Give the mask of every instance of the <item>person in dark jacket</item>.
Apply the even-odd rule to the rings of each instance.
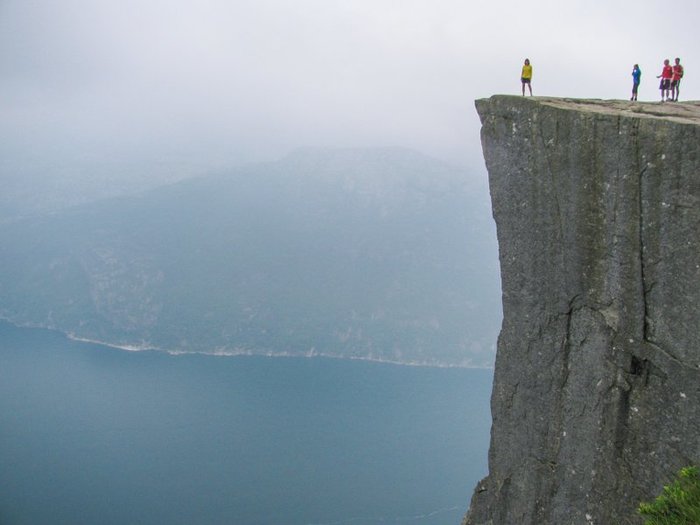
[[[633,81],[631,101],[637,101],[638,88],[641,80],[641,71],[638,64],[634,64],[632,72]]]

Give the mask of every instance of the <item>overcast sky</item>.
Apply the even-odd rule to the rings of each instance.
[[[687,71],[680,98],[700,99],[700,40],[697,35],[700,5],[696,0],[574,0],[483,1],[433,0],[0,0],[0,153],[7,159],[73,162],[132,159],[155,162],[190,161],[213,166],[279,158],[299,146],[405,146],[459,164],[482,167],[474,99],[498,93],[519,94],[522,59],[529,56],[534,67],[533,90],[536,95],[606,98],[629,98],[632,64],[639,63],[643,72],[640,99],[658,100],[658,75],[664,58],[680,57]]]

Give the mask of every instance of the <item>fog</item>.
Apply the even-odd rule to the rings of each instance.
[[[2,0],[0,7],[0,156],[1,177],[99,177],[105,166],[129,166],[109,171],[111,178],[122,172],[146,176],[161,171],[181,176],[223,166],[278,158],[301,146],[361,147],[370,146],[405,146],[457,164],[483,171],[474,99],[497,93],[518,94],[521,61],[528,56],[534,65],[534,95],[627,99],[629,95],[632,64],[639,63],[643,71],[640,99],[655,101],[658,97],[656,78],[664,58],[680,57],[687,71],[680,98],[699,98],[700,83],[694,81],[699,47],[694,25],[700,12],[697,1],[626,1],[618,0],[466,2],[462,0],[237,0],[68,0],[54,1]]]

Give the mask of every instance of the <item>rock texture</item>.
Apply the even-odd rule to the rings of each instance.
[[[646,104],[611,101],[496,96],[475,102],[482,122],[482,144],[487,165],[500,251],[504,318],[498,344],[492,405],[493,422],[488,475],[476,488],[465,523],[470,525],[641,524],[635,510],[640,501],[654,497],[681,467],[700,460],[700,103]]]

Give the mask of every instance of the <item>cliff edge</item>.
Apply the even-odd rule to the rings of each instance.
[[[482,124],[481,135],[499,241],[504,319],[498,343],[492,405],[493,422],[488,475],[475,490],[465,525],[641,524],[635,510],[640,501],[654,497],[681,467],[700,461],[700,103],[649,104],[612,101],[496,96],[475,102]]]

